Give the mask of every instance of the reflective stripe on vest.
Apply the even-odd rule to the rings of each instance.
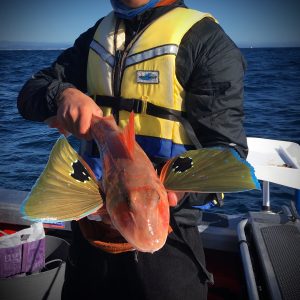
[[[131,55],[126,60],[125,67],[139,63],[144,61],[149,60],[158,56],[166,55],[168,54],[172,55],[177,55],[178,50],[178,46],[176,45],[165,45],[152,49],[150,49],[144,52]]]
[[[178,51],[178,46],[176,45],[165,45],[152,49],[151,49],[142,53],[135,54],[130,56],[126,59],[125,67],[147,60],[154,58],[154,57],[163,55],[172,54],[176,55]],[[97,42],[98,41],[93,40],[90,45],[90,48],[96,52],[101,58],[104,61],[112,68],[114,67],[115,61],[115,57],[108,52],[105,48]]]
[[[113,55],[112,55],[96,41],[94,40],[93,40],[90,45],[90,48],[94,50],[102,59],[104,61],[110,65],[110,67],[114,67],[115,60]]]

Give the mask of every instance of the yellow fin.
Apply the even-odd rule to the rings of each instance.
[[[259,182],[255,176],[253,167],[239,156],[233,149],[225,148],[206,148],[202,149],[189,151],[172,159],[167,162],[162,170],[160,178],[167,190],[180,191],[202,192],[205,193],[209,192],[214,193],[237,192],[260,188]]]
[[[96,179],[93,173],[85,162],[70,145],[65,137],[61,137],[56,142],[52,150],[47,164],[44,170],[38,179],[27,197],[22,204],[21,211],[25,218],[30,220],[46,222],[52,222],[76,220],[96,211],[102,206],[103,202],[99,192],[99,187]]]

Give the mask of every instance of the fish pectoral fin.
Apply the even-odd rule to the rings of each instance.
[[[61,137],[56,142],[50,154],[48,162],[44,170],[37,180],[32,189],[22,204],[21,211],[25,218],[34,221],[51,222],[77,220],[82,218],[87,215],[96,211],[103,205],[103,201],[99,192],[99,186],[94,174],[87,164],[70,145],[65,137]]]
[[[206,148],[189,151],[170,160],[166,163],[161,172],[160,178],[167,190],[178,191],[183,191],[211,193],[239,192],[254,189],[260,189],[259,183],[254,173],[253,167],[246,161],[239,157],[236,151],[230,148],[221,148]]]

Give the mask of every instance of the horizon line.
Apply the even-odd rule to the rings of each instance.
[[[1,48],[1,45],[0,47],[0,51],[62,51],[67,49],[70,47],[50,48]],[[300,48],[300,46],[266,46],[268,45],[262,46],[241,46],[237,45],[238,48],[241,49],[253,49],[272,48]]]
[[[16,41],[0,40],[0,50],[64,50],[72,47],[74,43],[70,42],[40,42],[36,41],[32,42],[28,41]],[[284,43],[280,44],[272,43],[261,44],[261,43],[255,45],[255,43],[239,42],[235,42],[238,48],[300,48],[300,43]]]

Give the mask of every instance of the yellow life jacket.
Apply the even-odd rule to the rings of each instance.
[[[113,12],[104,18],[97,29],[90,47],[87,70],[88,94],[95,99],[102,109],[105,115],[111,114],[113,107],[119,107],[118,117],[120,127],[124,127],[127,123],[130,111],[135,110],[135,123],[136,139],[150,157],[157,157],[170,158],[194,147],[183,125],[176,117],[184,115],[185,107],[185,91],[176,77],[175,60],[181,40],[187,31],[197,22],[205,17],[209,17],[215,20],[210,14],[184,8],[175,8],[157,19],[148,26],[125,48],[125,27],[123,21],[115,17]]]

